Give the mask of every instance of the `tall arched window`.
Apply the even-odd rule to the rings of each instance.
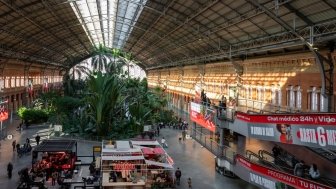
[[[295,94],[294,87],[291,85],[290,85],[286,88],[287,94],[286,98],[287,100],[287,105],[290,109],[294,109],[295,107]]]
[[[298,85],[297,85],[295,90],[296,92],[296,108],[299,110],[303,109],[302,108],[302,91],[300,86]]]
[[[274,105],[278,104],[277,103],[277,89],[274,84],[273,86],[272,84],[271,89],[271,103]]]
[[[277,92],[277,105],[280,106],[282,105],[282,94],[281,87],[282,86],[278,85]]]

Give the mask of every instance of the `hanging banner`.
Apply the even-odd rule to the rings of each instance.
[[[289,185],[298,189],[332,189],[332,187],[326,186],[308,179],[306,179],[292,175],[288,174],[284,172],[273,169],[251,162],[245,158],[237,154],[236,159],[236,163],[234,167],[235,174],[239,175],[242,179],[247,181],[264,189],[283,189],[288,188],[284,185]]]
[[[43,89],[42,91],[44,92],[48,92],[48,88],[49,90],[48,85],[48,78],[44,78]]]
[[[240,121],[245,122],[248,128],[248,136],[254,138],[290,144],[294,144],[320,148],[323,147],[332,149],[336,149],[336,114],[299,114],[291,115],[293,114],[279,115],[252,115],[244,113],[237,112],[236,119]],[[243,126],[243,124],[239,124],[239,126]]]
[[[28,83],[27,89],[30,96],[32,96],[33,92],[33,81],[34,80],[30,79],[29,78]]]
[[[8,110],[7,108],[8,104],[8,100],[1,102],[0,105],[0,120],[1,122],[7,120],[8,118]]]
[[[210,107],[192,102],[190,102],[190,119],[200,125],[213,132],[215,132],[216,127],[213,120],[215,116],[215,110]]]

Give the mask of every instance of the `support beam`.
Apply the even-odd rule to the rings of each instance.
[[[326,106],[327,108],[320,111],[326,112],[326,111],[330,112],[332,109],[332,105],[331,101],[333,96],[333,71],[334,65],[333,61],[329,58],[326,58],[322,55],[314,48],[312,43],[313,39],[310,39],[310,43],[303,37],[299,34],[289,25],[279,17],[277,16],[271,11],[261,4],[254,0],[246,0],[246,1],[255,6],[260,8],[261,9],[271,18],[288,31],[289,31],[299,38],[309,49],[313,54],[315,57],[318,64],[321,76],[322,83],[321,84],[321,93],[325,99]],[[331,57],[331,55],[328,56]]]
[[[287,3],[285,3],[284,6],[289,10],[294,13],[297,17],[304,21],[307,25],[311,26],[315,24],[308,18],[299,11],[292,6],[291,4]]]

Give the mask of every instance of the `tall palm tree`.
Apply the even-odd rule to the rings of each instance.
[[[76,76],[78,76],[77,80],[78,79],[79,79],[84,75],[82,74],[89,75],[88,65],[87,67],[86,63],[87,65],[86,61],[83,66],[83,63],[77,64],[73,67],[71,69],[69,73],[70,73],[70,78],[74,80],[76,79]]]
[[[91,65],[95,71],[103,71],[106,69],[107,65],[111,60],[111,56],[112,57],[110,49],[105,47],[104,46],[100,44],[97,48],[96,46],[91,60]]]
[[[97,131],[97,135],[103,136],[107,134],[112,130],[114,120],[113,119],[116,111],[116,107],[120,100],[120,96],[123,85],[121,84],[116,76],[108,74],[103,74],[100,70],[94,75],[90,75],[88,79],[89,96],[87,98],[88,107],[87,112],[91,120],[95,126]]]

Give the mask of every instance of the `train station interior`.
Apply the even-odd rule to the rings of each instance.
[[[72,92],[82,99],[80,107],[70,111],[79,118],[87,108],[90,121],[90,106],[96,95],[91,92],[84,92],[84,86],[93,86],[93,79],[102,78],[101,83],[117,91],[119,80],[113,77],[103,81],[105,74],[120,73],[123,80],[134,78],[146,80],[145,89],[161,92],[159,97],[166,100],[167,106],[164,111],[172,111],[178,123],[165,122],[156,126],[162,129],[156,137],[158,141],[156,147],[168,160],[158,163],[141,156],[143,162],[151,162],[151,168],[173,172],[179,167],[190,171],[197,170],[197,174],[190,173],[194,189],[203,188],[322,189],[336,188],[336,98],[334,67],[336,60],[336,0],[95,0],[0,0],[0,110],[2,149],[7,145],[11,152],[13,137],[19,142],[19,134],[7,134],[14,128],[23,129],[24,136],[31,135],[33,142],[38,134],[29,131],[28,120],[15,121],[15,116],[21,117],[22,107],[32,107],[36,105],[36,101],[50,92],[57,92],[58,96],[65,96]],[[110,133],[109,136],[118,136],[116,129],[102,128],[104,123],[110,121],[116,126],[118,116],[127,118],[135,126],[121,134],[126,136],[128,131],[136,133],[148,123],[139,115],[146,116],[142,111],[155,112],[159,107],[147,110],[147,106],[134,105],[125,101],[122,110],[114,109],[116,119],[103,118],[86,127],[81,132],[90,131],[100,145],[103,140],[114,148],[112,139],[103,138],[103,134]],[[143,186],[123,186],[134,188],[191,188],[185,175],[184,184],[175,186],[175,181],[168,185],[148,186],[146,178],[142,178]],[[105,103],[113,104],[138,95],[138,91],[106,96]],[[8,161],[13,161],[21,165],[18,159],[3,153],[0,157],[0,165],[5,171]],[[17,187],[17,183],[2,177],[0,181],[10,187]],[[134,146],[126,142],[129,149],[143,153],[145,147]],[[202,157],[195,157],[187,153],[197,147]],[[109,166],[106,162],[104,173],[108,177]],[[124,64],[118,73],[119,59]],[[146,146],[146,155],[154,152]],[[141,170],[147,171],[145,164],[141,162]],[[62,136],[55,126],[53,133]],[[55,116],[55,124],[63,116]],[[66,187],[78,188],[78,183]],[[107,157],[110,162],[120,159]],[[131,151],[125,158],[133,158]],[[85,66],[93,72],[83,71]],[[111,188],[124,188],[111,184]],[[173,145],[182,145],[186,137],[185,147]],[[48,105],[42,100],[42,107]],[[107,155],[114,150],[107,149]],[[66,125],[76,125],[75,121]],[[31,158],[25,162],[30,165]],[[210,168],[209,172],[200,170]],[[139,116],[130,116],[134,112]],[[75,83],[77,88],[70,88]],[[209,179],[202,182],[202,178]]]

